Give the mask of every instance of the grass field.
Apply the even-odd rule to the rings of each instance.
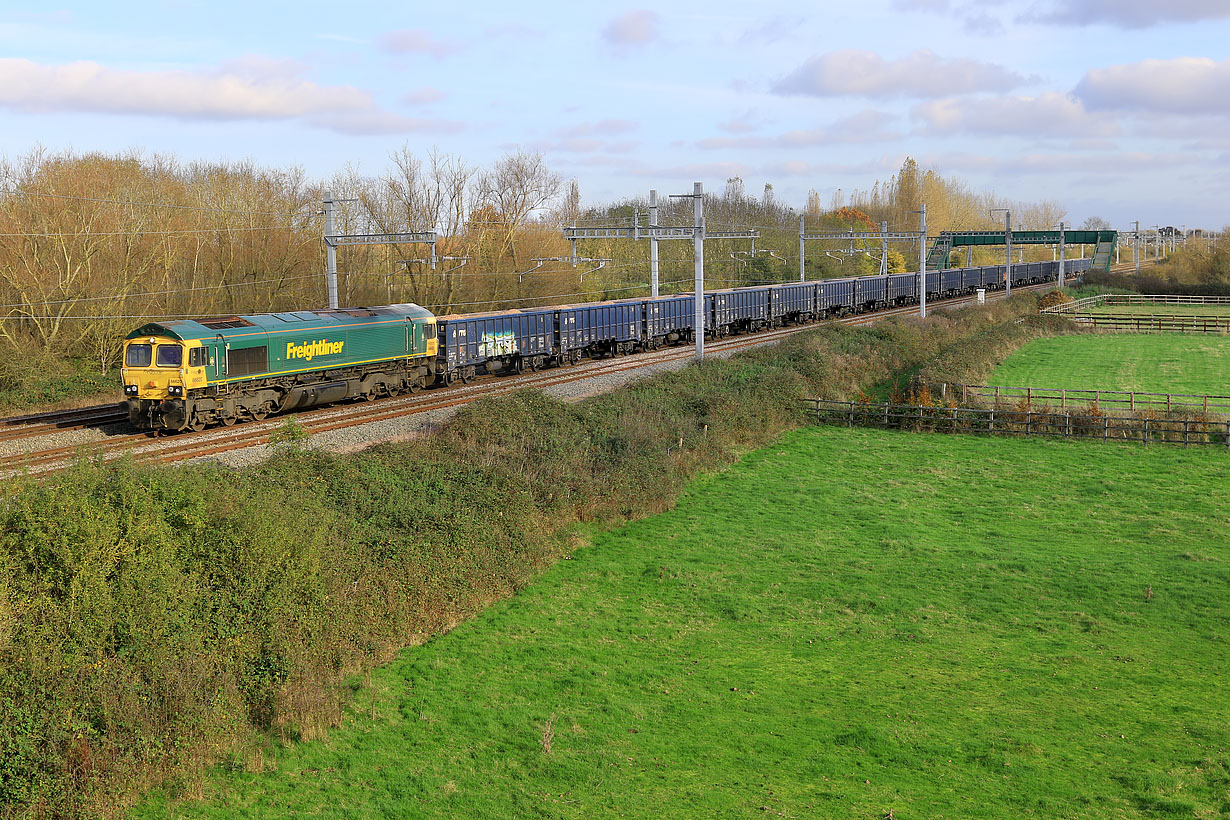
[[[1022,441],[825,428],[795,432],[722,474],[695,482],[676,509],[598,537],[514,598],[422,647],[406,651],[357,694],[355,712],[329,739],[270,754],[263,773],[217,772],[203,785],[204,802],[145,804],[135,817],[562,818],[1053,818],[1218,817],[1230,811],[1230,690],[1225,673],[1230,619],[1230,496],[1224,493],[1225,454],[1059,441]]]
[[[988,384],[1015,387],[1043,387],[1222,395],[1230,395],[1230,337],[1207,335],[1151,334],[1083,334],[1034,340],[1010,356],[990,377]]]

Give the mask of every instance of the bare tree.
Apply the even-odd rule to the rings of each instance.
[[[541,154],[535,153],[517,152],[501,158],[492,169],[479,175],[476,182],[478,200],[495,211],[501,231],[501,253],[509,252],[514,268],[519,264],[514,240],[516,233],[534,213],[547,206],[559,195],[562,185],[561,178],[549,170]]]

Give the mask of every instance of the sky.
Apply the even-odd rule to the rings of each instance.
[[[579,183],[583,204],[691,191],[694,180],[715,192],[737,175],[751,194],[770,182],[778,199],[800,209],[813,188],[825,202],[892,176],[906,157],[1007,199],[1057,201],[1072,224],[1097,215],[1124,229],[1133,222],[1218,229],[1230,222],[1230,0],[860,0],[841,2],[680,0],[667,4],[466,3],[164,1],[47,3],[16,0],[0,11],[0,153],[13,160],[33,149],[172,154],[182,160],[250,160],[269,166],[298,166],[322,180],[348,167],[379,176],[401,146],[423,155],[435,148],[481,166],[517,149],[541,153],[554,171]]]

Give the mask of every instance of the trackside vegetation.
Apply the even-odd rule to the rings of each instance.
[[[84,462],[51,481],[15,480],[0,485],[0,727],[0,804],[9,815],[40,817],[116,816],[149,785],[165,783],[173,794],[193,794],[208,763],[264,755],[270,745],[320,738],[340,721],[351,696],[348,681],[516,592],[582,540],[582,529],[609,526],[669,508],[688,479],[723,466],[806,420],[798,399],[807,395],[854,399],[965,344],[992,365],[995,353],[1066,325],[1062,320],[1016,320],[1037,311],[1034,296],[1022,293],[1008,303],[934,316],[926,325],[900,319],[862,328],[825,325],[768,348],[647,380],[573,406],[530,392],[470,404],[433,436],[341,457],[289,447],[258,469],[144,468]]]
[[[197,803],[149,802],[137,818],[630,817],[961,818],[1100,818],[1217,817],[1229,810],[1230,687],[1223,673],[1230,602],[1230,496],[1212,491],[1224,481],[1225,454],[1172,449],[816,428],[789,433],[723,473],[693,481],[674,509],[598,536],[517,596],[377,671],[330,740],[276,751],[255,773],[241,760],[207,778]]]

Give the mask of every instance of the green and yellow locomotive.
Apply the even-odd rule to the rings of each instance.
[[[354,398],[367,398],[415,391],[435,381],[437,345],[436,318],[427,310],[413,303],[379,307],[323,311],[304,311],[150,323],[133,332],[125,342],[123,374],[126,410],[132,423],[143,429],[176,431],[264,418],[273,413]]]

